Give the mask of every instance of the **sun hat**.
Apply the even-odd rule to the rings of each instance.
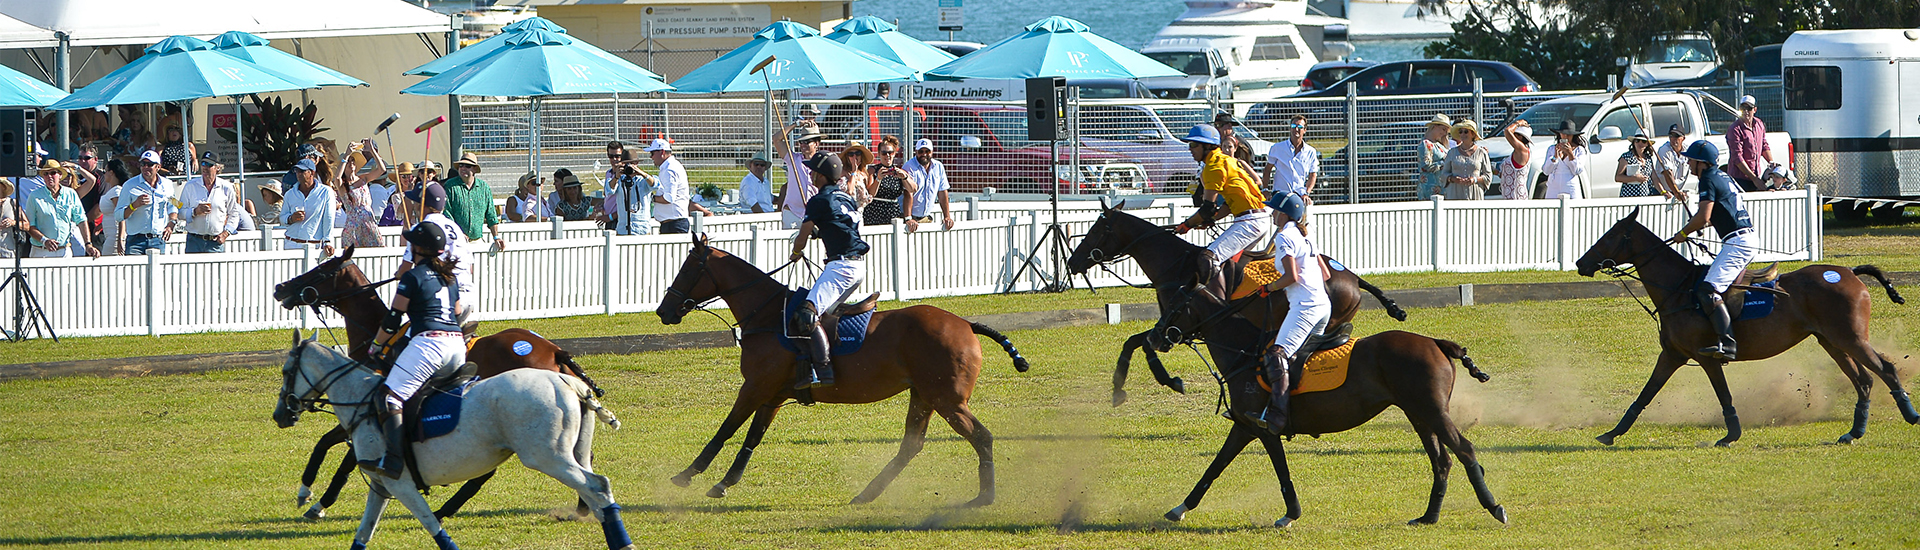
[[[462,165],[471,166],[477,170],[481,167],[477,160],[477,156],[470,152],[462,153],[462,154],[458,160],[453,163],[457,166]]]
[[[415,171],[413,163],[408,162],[400,162],[396,168],[397,175],[405,176],[412,175]]]
[[[562,177],[561,177],[557,183],[561,187],[574,187],[583,186],[583,184],[576,175],[569,173]]]
[[[524,174],[518,178],[517,186],[525,186],[530,182],[537,186],[540,184],[540,180],[538,176],[535,172],[529,172]]]
[[[1225,110],[1220,110],[1215,113],[1213,120],[1213,124],[1226,124],[1230,126],[1239,126],[1243,124],[1229,111]]]
[[[1453,126],[1453,122],[1450,117],[1449,117],[1443,113],[1437,113],[1426,123],[1426,127],[1439,126],[1451,129]]]
[[[747,161],[749,166],[756,164],[763,164],[770,165],[770,161],[762,155],[756,154]]]
[[[1191,127],[1187,135],[1181,139],[1191,143],[1202,143],[1217,146],[1219,145],[1220,137],[1218,130],[1209,124],[1198,124]]]
[[[795,144],[804,143],[808,141],[821,140],[825,137],[817,128],[810,126],[804,126],[799,131],[799,137],[795,140]]]
[[[1576,135],[1580,133],[1571,120],[1562,120],[1554,132],[1557,134],[1569,134]]]
[[[1477,124],[1471,120],[1463,120],[1452,125],[1449,131],[1449,136],[1458,136],[1466,133],[1471,132],[1476,140],[1483,139]]]
[[[271,203],[277,203],[283,201],[283,196],[282,191],[278,183],[273,183],[269,184],[261,184],[257,186],[263,201]]]
[[[60,172],[66,175],[70,175],[68,170],[58,161],[49,158],[42,161],[37,169],[37,173]]]
[[[1632,140],[1639,141],[1645,141],[1650,142],[1652,141],[1644,129],[1636,131],[1631,137]]]

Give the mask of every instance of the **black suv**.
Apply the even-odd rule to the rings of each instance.
[[[1320,89],[1300,92],[1286,97],[1302,98],[1311,97],[1345,97],[1348,82],[1358,83],[1357,94],[1361,96],[1434,94],[1472,92],[1474,78],[1483,79],[1483,92],[1532,92],[1541,90],[1540,85],[1510,63],[1491,61],[1447,59],[1433,59],[1385,63],[1362,70]]]

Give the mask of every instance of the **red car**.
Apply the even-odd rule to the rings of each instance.
[[[1113,188],[1122,193],[1139,193],[1147,184],[1146,169],[1126,157],[1098,149],[1082,147],[1080,153],[1081,175],[1076,178],[1069,177],[1070,150],[1065,142],[1059,147],[1057,169],[1048,170],[1048,143],[1027,140],[1027,113],[1024,108],[1007,106],[928,105],[914,107],[916,117],[915,137],[933,140],[935,158],[944,164],[953,192],[980,192],[991,186],[998,192],[1025,193],[1048,193],[1050,183],[1059,182],[1062,194],[1101,193]],[[870,106],[871,135],[901,135],[900,116],[901,107],[893,106]]]

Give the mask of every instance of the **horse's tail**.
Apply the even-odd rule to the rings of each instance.
[[[604,397],[604,391],[585,373],[583,368],[573,358],[570,352],[563,349],[556,349],[554,358],[556,363],[564,367],[565,373],[569,373],[583,381],[591,390],[595,398]]]
[[[1027,372],[1030,368],[1030,364],[1018,351],[1009,339],[997,331],[983,324],[971,321],[970,325],[973,333],[977,335],[987,336],[997,342],[1013,360],[1014,366],[1018,372]]]
[[[1876,266],[1870,265],[1863,265],[1852,268],[1852,272],[1857,275],[1863,275],[1872,277],[1880,283],[1889,295],[1890,300],[1896,304],[1904,304],[1905,300],[1898,292],[1892,283],[1887,279],[1882,271]]]
[[[1490,375],[1479,369],[1468,355],[1466,348],[1457,343],[1442,339],[1433,339],[1439,348],[1450,360],[1457,359],[1464,365],[1472,377],[1483,383],[1490,381]]]
[[[1369,283],[1355,273],[1355,278],[1360,288],[1373,295],[1391,317],[1398,321],[1405,321],[1409,315],[1395,301],[1387,296],[1382,289]]]
[[[621,427],[621,423],[613,413],[602,405],[594,396],[595,389],[590,386],[580,378],[562,375],[561,379],[595,415],[599,420],[606,423],[613,429],[617,430]]]

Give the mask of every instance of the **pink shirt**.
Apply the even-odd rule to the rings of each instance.
[[[1751,118],[1751,124],[1741,124],[1737,119],[1727,132],[1726,137],[1729,159],[1729,175],[1746,180],[1751,176],[1731,167],[1744,164],[1750,170],[1753,178],[1757,179],[1766,167],[1762,153],[1770,153],[1770,147],[1765,138],[1767,131],[1764,123],[1756,116]]]

